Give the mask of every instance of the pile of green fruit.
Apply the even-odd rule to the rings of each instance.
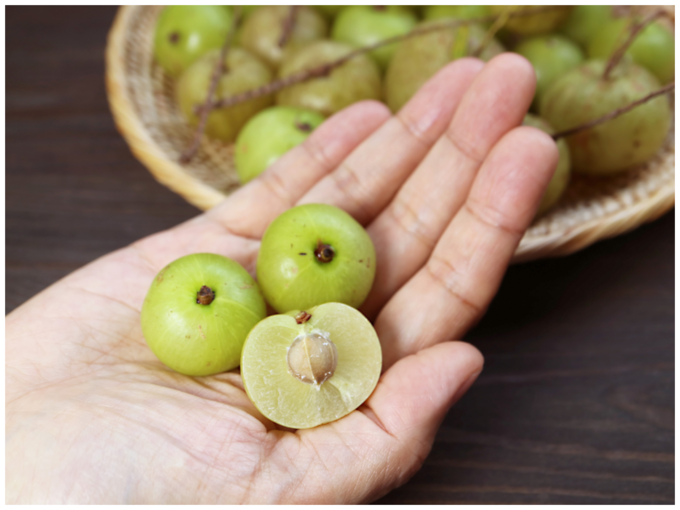
[[[162,11],[157,23],[154,51],[157,63],[176,80],[176,99],[189,124],[198,125],[197,107],[205,101],[220,50],[232,28],[236,8],[241,14],[216,92],[215,100],[230,97],[332,62],[354,50],[446,22],[448,26],[361,53],[324,75],[288,86],[274,94],[262,95],[230,107],[214,109],[208,117],[205,135],[236,145],[235,165],[243,184],[259,175],[281,155],[302,141],[327,117],[353,103],[366,99],[383,100],[395,113],[445,64],[463,56],[477,56],[485,61],[506,50],[517,52],[532,62],[538,79],[531,115],[525,123],[553,133],[583,125],[642,98],[674,79],[674,34],[657,19],[642,29],[619,62],[605,73],[609,59],[626,40],[642,17],[634,7],[618,18],[609,6],[501,6],[169,6]],[[599,176],[621,172],[652,158],[663,145],[671,125],[671,109],[667,96],[659,96],[608,122],[569,136],[560,146],[560,167],[540,208],[541,214],[557,203],[573,172]],[[465,20],[478,17],[483,23],[452,24],[450,20]],[[499,17],[504,21],[498,28],[493,21]]]
[[[169,264],[155,277],[144,301],[141,314],[142,331],[149,347],[164,364],[182,374],[193,376],[213,375],[239,367],[247,394],[263,415],[275,422],[291,428],[309,428],[338,419],[354,410],[368,398],[377,384],[382,369],[382,355],[379,340],[371,324],[357,309],[365,300],[372,286],[376,266],[374,245],[366,232],[348,213],[330,205],[310,204],[289,209],[270,224],[263,237],[257,261],[257,283],[240,264],[224,256],[207,253],[188,255]],[[278,314],[266,318],[266,301]]]

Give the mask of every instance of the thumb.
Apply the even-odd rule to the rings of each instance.
[[[441,343],[404,358],[388,369],[383,375],[379,384],[367,403],[365,414],[372,414],[387,432],[394,437],[402,450],[396,457],[400,459],[403,467],[409,466],[404,475],[403,483],[418,470],[429,453],[437,430],[450,407],[468,390],[482,370],[484,361],[481,353],[473,346],[464,342],[454,341]]]

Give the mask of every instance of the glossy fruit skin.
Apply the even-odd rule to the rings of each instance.
[[[558,131],[581,125],[640,99],[660,87],[658,80],[644,68],[630,62],[621,62],[606,81],[602,79],[606,65],[606,61],[589,61],[556,80],[544,95],[539,108],[541,116]],[[611,175],[642,163],[654,156],[664,143],[671,123],[671,112],[667,96],[660,96],[617,118],[568,137],[573,171],[593,175]]]
[[[356,102],[368,99],[381,99],[381,76],[377,65],[368,55],[359,55],[333,70],[328,76],[312,79],[281,90],[276,97],[277,104],[297,107],[315,111],[327,117]],[[320,40],[311,43],[286,55],[279,70],[279,77],[283,78],[336,60],[352,51],[352,46],[334,41]]]
[[[324,117],[316,112],[285,106],[274,106],[261,111],[247,122],[237,137],[235,149],[235,165],[242,183],[246,183],[260,174],[281,156],[304,141],[311,133],[317,127],[324,121]]]
[[[537,80],[535,95],[532,106],[536,110],[542,96],[553,81],[570,70],[581,64],[584,60],[584,54],[578,46],[565,37],[554,34],[536,36],[525,40],[516,47],[515,51],[529,60],[534,68]]]
[[[558,28],[568,17],[573,6],[556,7],[554,10],[547,11],[531,15],[510,18],[507,22],[504,28],[514,33],[526,36],[542,34],[551,32]],[[525,10],[536,9],[540,7],[550,7],[537,5],[527,6],[493,5],[488,7],[490,7],[492,14],[502,14],[507,11],[518,12]]]
[[[631,56],[633,61],[649,70],[664,84],[674,80],[675,51],[675,41],[672,33],[657,22],[653,22],[640,32],[627,50],[627,54]],[[626,40],[630,31],[633,20],[629,18],[620,18],[607,22],[591,40],[588,49],[589,58],[607,60]]]
[[[222,75],[216,91],[216,99],[227,97],[264,85],[272,80],[272,74],[269,68],[245,50],[238,48],[231,48],[226,59],[227,72]],[[191,125],[197,125],[199,118],[194,112],[194,106],[204,104],[215,65],[219,56],[219,50],[213,50],[197,61],[184,72],[177,83],[176,90],[177,101],[184,116]],[[228,142],[234,141],[241,128],[252,116],[272,104],[273,100],[272,96],[263,96],[228,108],[215,110],[209,115],[205,132],[208,136]]]
[[[567,187],[570,179],[571,169],[571,162],[568,144],[564,139],[560,139],[556,142],[559,153],[559,157],[557,166],[540,204],[537,211],[536,216],[540,216],[553,207],[560,199]],[[534,127],[552,135],[556,131],[545,120],[537,116],[528,113],[523,120],[523,125]]]
[[[491,11],[488,6],[482,5],[431,5],[425,7],[424,14],[424,19],[428,20],[448,18],[461,19],[467,19],[487,16],[491,15]]]
[[[355,5],[342,10],[336,18],[332,28],[332,39],[349,44],[355,47],[361,47],[374,44],[382,40],[407,33],[417,24],[417,18],[412,12],[402,6],[375,6]],[[369,53],[383,71],[386,68],[396,48],[396,43],[375,50]]]
[[[141,327],[147,343],[156,356],[167,366],[184,375],[197,376],[206,376],[234,369],[239,365],[242,346],[250,330],[266,316],[266,306],[257,284],[246,270],[235,261],[217,254],[201,253],[186,256],[176,260],[160,271],[153,281],[143,304],[141,314]],[[204,284],[214,291],[215,297],[212,303],[203,305],[196,302],[198,292]]]
[[[268,65],[272,70],[276,71],[280,65],[284,55],[286,46],[281,47],[279,43],[284,31],[284,26],[290,14],[291,6],[277,5],[261,6],[245,20],[241,29],[239,39],[242,46]],[[288,40],[288,45],[305,45],[312,41],[324,38],[328,33],[328,24],[324,17],[315,10],[305,6],[298,6],[292,32]]]
[[[416,93],[418,89],[448,63],[458,58],[472,54],[485,38],[486,30],[478,25],[471,25],[443,30],[438,30],[402,41],[398,46],[385,75],[385,99],[392,112],[396,112]],[[480,56],[482,60],[487,61],[504,51],[503,46],[494,39],[486,47]],[[442,20],[434,20],[421,23],[417,27],[426,27],[440,24]]]
[[[373,243],[363,227],[347,213],[336,207],[324,204],[306,204],[289,209],[278,217],[270,224],[263,237],[257,261],[257,277],[266,300],[277,312],[282,313],[295,309],[304,310],[323,303],[338,302],[357,308],[364,302],[372,286],[376,267],[376,257]],[[314,255],[319,243],[331,245],[335,251],[334,259],[327,263],[319,261]]]
[[[612,6],[608,5],[578,5],[573,8],[566,20],[560,27],[560,32],[586,49],[592,37],[612,18]]]
[[[169,75],[176,77],[200,57],[212,49],[220,48],[224,43],[232,23],[232,10],[224,6],[182,5],[166,6],[160,13],[157,23],[154,38],[154,55],[157,62]]]
[[[241,373],[246,393],[259,411],[270,420],[287,427],[298,429],[310,428],[339,419],[353,411],[369,397],[377,385],[382,367],[382,356],[380,342],[370,322],[358,311],[340,303],[329,303],[307,309],[312,318],[304,324],[298,324],[294,318],[300,312],[296,310],[285,314],[271,316],[261,322],[250,332],[243,348],[241,363]],[[327,334],[336,346],[338,357],[337,366],[332,377],[320,385],[307,384],[294,378],[289,369],[286,357],[289,348],[298,335],[307,334],[313,331],[321,331]]]

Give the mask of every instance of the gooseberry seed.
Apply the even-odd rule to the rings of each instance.
[[[320,385],[333,376],[337,367],[337,349],[331,340],[318,330],[311,333],[299,336],[294,340],[288,351],[287,362],[291,374],[303,383]]]

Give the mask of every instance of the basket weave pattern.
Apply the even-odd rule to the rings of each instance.
[[[181,152],[190,144],[195,130],[185,122],[174,99],[174,83],[154,62],[152,52],[155,23],[162,6],[129,6],[121,7],[109,36],[107,48],[107,87],[109,100],[116,124],[135,155],[151,172],[157,180],[182,196],[191,203],[204,210],[217,204],[240,185],[233,163],[233,145],[203,138],[199,151],[189,163],[181,166],[178,162]],[[652,161],[614,177],[600,178],[573,175],[567,191],[556,207],[534,222],[522,240],[515,255],[515,262],[551,256],[565,255],[586,247],[598,240],[618,235],[656,218],[674,206],[675,184],[674,129],[672,129],[664,146]]]

